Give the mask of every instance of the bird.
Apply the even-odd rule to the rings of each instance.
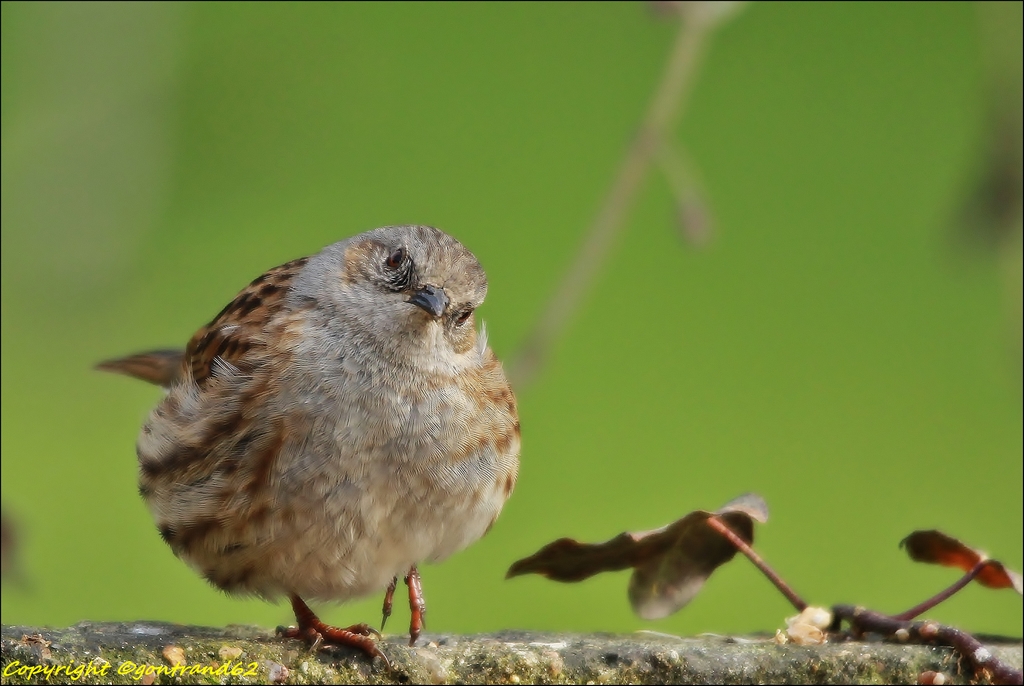
[[[382,629],[400,576],[409,587],[411,646],[422,631],[425,610],[418,564],[441,561],[479,539],[491,528],[516,485],[521,444],[517,402],[500,363],[488,345],[485,326],[477,330],[474,313],[487,295],[487,277],[476,256],[454,238],[433,226],[384,226],[332,244],[315,254],[270,269],[249,284],[181,349],[155,350],[100,362],[97,369],[125,374],[164,387],[166,393],[144,422],[136,444],[140,492],[162,538],[175,554],[216,587],[232,594],[290,599],[297,626],[277,629],[281,637],[305,639],[314,649],[324,643],[354,647],[391,665],[375,641],[381,635],[364,623],[341,629],[321,622],[306,601],[343,601],[385,590]]]

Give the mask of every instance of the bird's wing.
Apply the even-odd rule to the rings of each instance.
[[[244,367],[247,353],[262,340],[262,334],[267,324],[281,312],[285,294],[290,283],[309,258],[300,258],[269,270],[253,281],[234,298],[212,321],[195,333],[184,350],[155,350],[107,360],[96,365],[96,369],[123,374],[168,388],[188,373],[197,384],[203,384],[211,376],[217,359],[236,367]]]
[[[197,384],[202,385],[211,377],[217,360],[246,371],[247,358],[255,357],[253,348],[263,346],[263,334],[271,323],[283,310],[285,296],[291,282],[309,258],[300,258],[270,270],[254,280],[244,289],[207,325],[195,333],[189,342],[184,355],[185,368]]]
[[[267,399],[275,395],[277,362],[287,365],[287,352],[272,348],[269,341],[278,340],[303,313],[285,306],[288,287],[307,260],[300,259],[270,270],[245,287],[211,322],[192,337],[183,356],[180,383],[174,384],[144,425],[137,444],[140,472],[140,491],[149,505],[163,537],[177,553],[201,565],[205,555],[220,555],[226,548],[250,545],[250,522],[269,516],[273,498],[266,494],[279,454],[290,433],[286,419],[268,407]],[[215,585],[228,590],[245,586],[242,580],[218,576],[215,566],[204,572]]]

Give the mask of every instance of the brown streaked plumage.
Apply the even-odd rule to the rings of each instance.
[[[284,635],[351,645],[380,656],[365,624],[339,629],[321,624],[302,599],[343,600],[386,589],[385,620],[398,576],[409,585],[412,642],[419,634],[424,610],[417,566],[421,561],[439,561],[473,542],[489,530],[515,486],[520,442],[516,402],[499,363],[476,329],[473,314],[486,295],[486,277],[476,258],[456,240],[432,227],[400,226],[374,230],[331,245],[312,257],[291,261],[257,278],[190,340],[185,352],[157,351],[100,363],[99,368],[123,373],[167,387],[168,393],[143,426],[137,445],[141,487],[160,533],[173,551],[212,583],[228,592],[290,598],[299,624]]]

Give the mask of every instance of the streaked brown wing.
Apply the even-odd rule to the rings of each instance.
[[[196,383],[201,385],[211,376],[214,360],[218,358],[244,371],[246,354],[254,347],[262,345],[261,336],[268,321],[281,311],[289,284],[309,258],[300,258],[270,270],[254,280],[231,301],[209,324],[195,333],[185,350],[185,363]]]

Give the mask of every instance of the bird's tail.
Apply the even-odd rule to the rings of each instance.
[[[182,376],[184,350],[156,350],[108,360],[98,363],[95,368],[99,370],[108,371],[122,374],[168,388]]]

